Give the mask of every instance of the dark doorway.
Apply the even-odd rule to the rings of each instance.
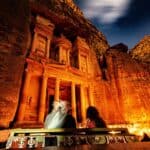
[[[78,85],[75,86],[76,102],[76,106],[77,116],[77,122],[82,122],[82,118],[81,107],[81,99],[80,86]]]
[[[61,100],[68,101],[70,104],[71,100],[71,83],[69,82],[61,81],[60,84],[60,91],[59,96]]]
[[[49,100],[48,109],[48,113],[52,112],[53,108],[54,96],[55,95],[49,95]]]

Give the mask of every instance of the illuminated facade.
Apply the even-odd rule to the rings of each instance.
[[[70,102],[72,107],[72,113],[78,123],[84,123],[86,118],[86,108],[91,105],[96,106],[101,115],[108,125],[112,125],[118,127],[126,127],[138,124],[139,128],[145,127],[149,127],[149,109],[143,104],[142,97],[134,101],[133,100],[142,93],[142,88],[138,86],[139,92],[128,93],[129,89],[133,86],[131,79],[137,81],[140,84],[138,72],[135,76],[130,77],[130,69],[125,69],[129,67],[133,68],[137,64],[129,57],[128,53],[120,52],[114,49],[108,51],[105,55],[97,56],[93,49],[89,47],[89,46],[84,38],[77,36],[70,39],[64,36],[57,28],[50,19],[47,19],[37,14],[31,22],[31,39],[32,39],[30,51],[26,59],[26,63],[25,74],[21,90],[21,94],[18,107],[18,111],[16,117],[15,126],[28,127],[43,127],[43,125],[46,115],[51,111],[53,102],[59,100],[59,99]],[[147,78],[147,72],[145,72],[143,79]],[[148,97],[148,88],[145,96],[146,100]],[[142,86],[149,87],[148,83]],[[140,117],[143,113],[145,118]],[[124,66],[125,61],[129,62]],[[138,84],[135,81],[134,84]],[[132,107],[132,109],[127,109]],[[133,89],[129,91],[135,90]]]
[[[0,34],[0,83],[0,128],[23,127],[28,127],[32,128],[39,127],[43,127],[43,123],[46,115],[51,111],[53,101],[61,99],[70,102],[72,106],[72,114],[76,119],[77,123],[81,123],[85,121],[86,108],[90,105],[95,105],[108,126],[114,127],[127,127],[131,129],[139,128],[141,132],[150,129],[150,111],[149,107],[150,101],[150,65],[141,61],[137,61],[133,59],[132,55],[122,48],[114,47],[110,47],[104,35],[93,26],[89,21],[85,19],[82,13],[70,0],[66,1],[58,0],[31,0],[29,1],[23,0],[14,2],[13,7],[7,3],[0,4],[1,9]],[[146,49],[147,55],[143,54],[141,56],[147,56],[149,53],[149,39],[145,47],[145,39],[136,49],[142,48]],[[14,13],[10,16],[13,11]]]
[[[76,37],[73,42],[71,41],[61,34],[59,35],[54,35],[55,25],[45,18],[40,16],[36,16],[36,22],[34,26],[34,30],[31,50],[29,55],[26,59],[27,66],[25,70],[25,74],[21,96],[18,114],[17,121],[18,124],[24,124],[28,125],[33,124],[43,123],[46,115],[51,111],[53,101],[61,99],[70,102],[72,106],[72,113],[78,122],[84,121],[86,116],[86,108],[90,105],[94,105],[92,89],[92,82],[96,74],[100,74],[100,71],[95,71],[94,68],[99,65],[95,62],[95,65],[93,60],[96,60],[96,54],[91,54],[92,52],[84,39],[80,37]]]

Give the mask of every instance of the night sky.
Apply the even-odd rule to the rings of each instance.
[[[150,0],[74,0],[75,3],[80,7],[84,14],[86,18],[88,18],[99,30],[103,32],[103,33],[106,37],[110,45],[113,45],[121,42],[127,45],[128,45],[129,49],[134,47],[144,36],[150,34]]]

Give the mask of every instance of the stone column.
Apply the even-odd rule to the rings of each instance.
[[[21,98],[21,102],[19,108],[17,119],[18,122],[22,122],[24,119],[24,115],[26,107],[26,103],[28,99],[28,95],[30,82],[31,78],[31,74],[28,70],[27,68],[25,71],[25,77],[22,93]]]
[[[71,87],[71,102],[72,110],[72,114],[75,118],[75,120],[77,116],[76,113],[76,99],[75,88],[75,84],[76,83],[72,82]]]
[[[36,44],[37,39],[38,35],[37,31],[36,33],[35,31],[32,44],[31,52],[35,52]]]
[[[82,117],[82,121],[85,122],[86,118],[86,102],[84,98],[84,89],[83,85],[80,85],[80,94],[81,98],[80,96],[81,102],[81,107]]]
[[[59,93],[60,83],[60,79],[58,78],[56,78],[55,89],[55,95],[54,100],[57,101],[59,100]]]
[[[50,53],[49,55],[50,49],[50,38],[47,38],[46,53],[46,56],[49,60],[49,57]]]
[[[46,95],[47,81],[48,77],[44,75],[43,76],[41,90],[40,100],[39,111],[39,118],[38,119],[39,123],[43,123],[44,119],[45,112],[46,106]]]

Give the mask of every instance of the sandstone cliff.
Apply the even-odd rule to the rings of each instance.
[[[19,101],[19,96],[22,85],[21,86],[22,81],[25,63],[25,59],[31,45],[29,27],[31,16],[30,18],[31,10],[35,11],[44,16],[52,20],[58,30],[59,30],[67,37],[73,39],[78,35],[85,37],[87,41],[90,45],[92,49],[101,53],[104,53],[109,46],[103,34],[96,29],[91,23],[84,18],[82,13],[78,7],[74,4],[72,0],[27,0],[13,0],[15,1],[10,0],[6,0],[1,2],[0,9],[0,73],[0,118],[0,128],[5,128],[9,127],[11,123],[14,119],[17,108]]]
[[[114,108],[111,110],[114,115],[114,119],[111,118],[111,113],[109,113],[110,116],[109,121],[124,123],[136,124],[140,123],[142,124],[145,122],[150,122],[150,120],[149,116],[150,112],[148,108],[150,101],[150,81],[149,77],[150,71],[150,66],[147,64],[140,63],[137,61],[132,59],[129,54],[126,53],[115,49],[111,48],[106,55],[106,60],[108,64],[107,72],[108,76],[108,80],[105,84],[110,88],[106,89],[106,95],[110,95],[110,99],[106,99],[109,108]]]
[[[148,35],[144,37],[131,51],[132,58],[140,60],[144,62],[150,62],[150,35]]]
[[[95,95],[95,102],[98,107],[100,105],[99,110],[107,123],[108,124],[140,124],[140,127],[144,126],[144,123],[149,123],[150,121],[150,116],[149,118],[150,111],[148,107],[150,103],[150,78],[149,80],[150,72],[150,68],[149,64],[143,63],[133,59],[132,58],[127,52],[126,54],[127,48],[126,50],[127,47],[122,44],[117,45],[113,46],[104,54],[105,60],[105,65],[100,65],[100,67],[102,71],[102,76],[100,80],[95,83],[95,89],[94,87]]]
[[[20,1],[21,0],[6,0],[1,2],[0,9],[0,82],[0,128],[8,128],[14,119],[19,101],[19,96],[21,88],[21,83],[23,76],[26,55],[27,55],[31,45],[30,40],[30,35],[29,26],[31,18],[30,14],[36,12],[45,17],[50,19],[54,23],[57,30],[65,35],[69,39],[73,40],[77,35],[86,39],[91,49],[96,52],[99,62],[101,71],[101,75],[97,77],[93,84],[94,84],[93,91],[94,91],[95,105],[99,106],[99,110],[108,124],[142,123],[146,122],[150,122],[150,112],[149,107],[150,101],[150,81],[149,77],[150,73],[150,67],[148,63],[141,63],[144,61],[149,62],[149,37],[141,41],[142,44],[139,44],[132,50],[131,55],[127,54],[127,47],[122,44],[116,45],[110,48],[103,34],[96,29],[89,21],[85,19],[82,13],[72,0],[32,0],[28,1],[24,0]],[[137,58],[142,61],[138,61],[132,58]],[[101,56],[105,57],[100,61]]]
[[[19,96],[20,89],[21,85],[21,81],[24,69],[25,57],[27,52],[28,34],[29,30],[28,26],[29,10],[28,4],[26,0],[19,1],[17,0],[12,1],[10,0],[6,0],[1,2],[0,9],[0,127],[8,127],[11,121],[13,121],[17,108]]]
[[[70,39],[74,39],[77,35],[82,37],[85,38],[91,48],[95,50],[95,52],[100,53],[104,53],[109,46],[104,35],[99,31],[91,24],[91,22],[84,18],[83,14],[82,13],[79,9],[73,2],[73,0],[30,0],[30,5],[31,3],[32,10],[34,10],[40,14],[44,15],[51,19],[55,24],[56,28],[58,27],[61,32],[67,37]]]

